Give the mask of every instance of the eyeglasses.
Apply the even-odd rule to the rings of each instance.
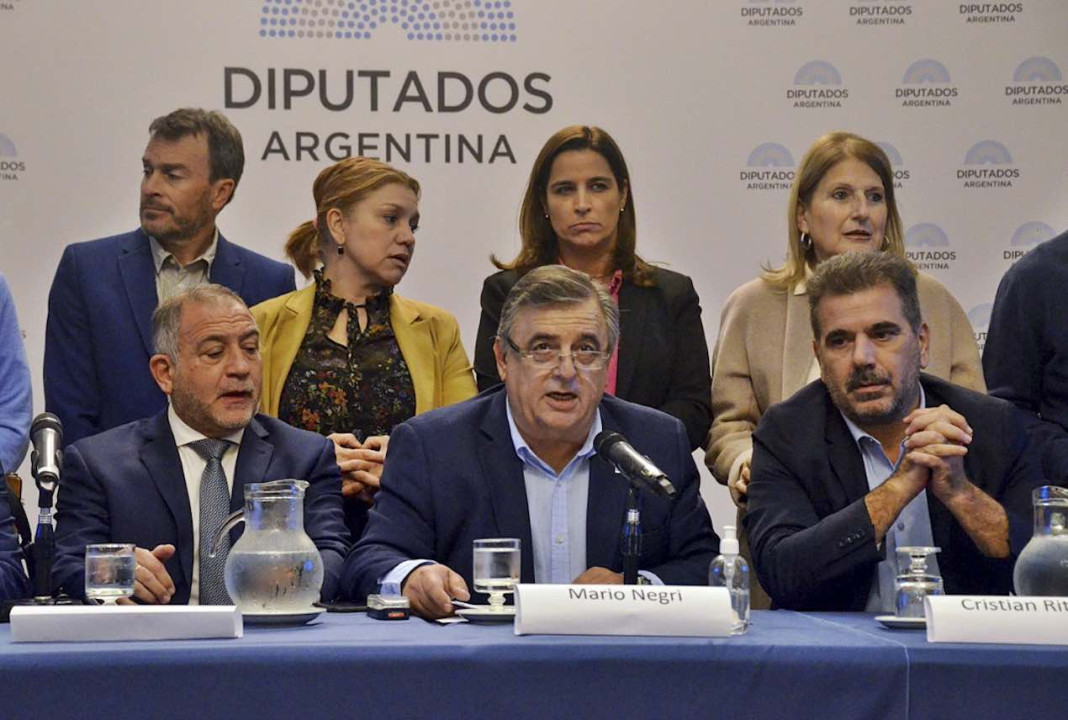
[[[539,344],[529,351],[523,351],[507,336],[503,336],[504,340],[515,353],[526,359],[535,367],[541,369],[555,368],[563,362],[564,358],[569,357],[577,370],[588,371],[600,370],[607,365],[610,355],[599,350],[583,348],[574,349],[569,352],[563,352],[544,344]]]

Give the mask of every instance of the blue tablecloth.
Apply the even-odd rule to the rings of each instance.
[[[990,717],[987,708],[1039,708],[1038,696],[1046,700],[1043,713],[1006,712],[998,717],[1038,717],[1056,711],[1053,678],[1064,684],[1066,659],[1063,650],[1012,646],[927,646],[923,633],[883,631],[868,615],[812,614],[757,612],[748,636],[724,639],[515,636],[511,626],[434,625],[423,621],[378,622],[359,615],[327,615],[307,627],[273,629],[246,627],[245,637],[237,640],[121,643],[11,644],[9,626],[0,626],[0,718],[19,718],[255,718],[382,718],[386,717],[479,718],[614,718],[627,717],[820,719]],[[981,691],[984,705],[974,704],[969,693]]]

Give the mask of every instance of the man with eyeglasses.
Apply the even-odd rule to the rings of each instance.
[[[718,552],[719,541],[699,493],[699,479],[682,423],[666,414],[604,395],[607,364],[619,336],[618,309],[609,295],[582,273],[556,264],[532,270],[513,287],[504,304],[494,350],[502,385],[466,402],[420,415],[394,429],[380,489],[364,537],[346,561],[343,590],[354,599],[376,592],[405,594],[416,614],[432,619],[452,614],[454,600],[469,601],[472,581],[472,542],[478,538],[508,537],[521,539],[521,582],[612,584],[622,583],[621,535],[628,485],[593,449],[593,438],[604,429],[619,432],[669,476],[679,492],[673,501],[642,493],[643,548],[639,565],[643,583],[706,584],[708,565]]]

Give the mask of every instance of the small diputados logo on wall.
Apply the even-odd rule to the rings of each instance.
[[[901,106],[915,108],[950,107],[959,94],[958,87],[952,83],[948,69],[941,63],[932,59],[922,59],[910,64],[903,77],[902,85],[895,90],[895,98],[901,101]]]
[[[844,87],[841,75],[834,65],[821,59],[805,63],[795,74],[793,87],[787,90],[786,95],[787,100],[792,102],[794,108],[816,109],[821,108],[841,108],[849,96],[849,89]]]
[[[15,11],[19,6],[22,0],[0,0],[0,12],[9,11]]]
[[[881,148],[887,156],[891,164],[891,169],[893,180],[894,189],[899,190],[903,188],[905,181],[911,180],[911,175],[910,171],[905,164],[900,152],[891,144],[887,142],[876,142],[877,146]]]
[[[921,223],[911,227],[906,231],[904,240],[907,258],[920,270],[927,271],[941,271],[950,270],[957,259],[957,253],[952,247],[946,233],[937,225],[933,223]]]
[[[991,319],[993,304],[988,302],[977,305],[967,312],[967,316],[973,329],[973,334],[980,353],[982,353],[985,346],[989,324]]]
[[[739,172],[740,181],[745,184],[745,189],[758,191],[769,190],[789,190],[795,176],[795,162],[789,150],[779,143],[766,142],[754,148],[747,158],[746,167]]]
[[[344,56],[354,47],[371,49],[377,45],[403,43],[420,69],[384,65],[343,68],[235,65],[223,67],[224,108],[279,113],[321,111],[345,124],[339,129],[272,130],[260,155],[261,161],[338,161],[356,154],[392,162],[436,164],[516,164],[516,157],[507,133],[490,130],[494,117],[523,114],[549,114],[554,104],[549,73],[533,71],[521,75],[491,68],[473,73],[454,71],[455,57],[444,70],[425,69],[433,50],[416,50],[417,44],[450,42],[460,54],[468,50],[454,45],[516,44],[519,39],[515,6],[522,0],[255,0],[256,33],[270,43],[313,44],[315,51]],[[443,117],[472,118],[478,129],[426,128],[405,132],[396,130],[399,115],[405,120]],[[371,52],[358,52],[357,57],[374,58]]]
[[[957,169],[957,178],[961,180],[964,188],[1010,188],[1014,186],[1014,181],[1020,179],[1021,171],[1013,162],[1010,152],[1002,143],[992,140],[985,140],[975,144],[967,151],[964,161],[964,167]]]
[[[804,9],[801,3],[794,0],[748,0],[748,3],[740,8],[740,15],[749,27],[796,27],[799,21],[804,15]]]
[[[0,182],[6,182],[17,181],[20,179],[19,174],[26,171],[26,166],[24,161],[19,159],[17,149],[12,140],[4,134],[0,134]]]
[[[913,8],[911,3],[898,0],[861,0],[861,4],[854,4],[849,7],[849,17],[854,20],[856,25],[871,27],[879,26],[884,27],[905,25],[907,20],[912,16]]]
[[[1062,105],[1064,97],[1068,96],[1068,84],[1064,83],[1060,68],[1054,61],[1045,57],[1033,57],[1021,63],[1015,70],[1012,84],[1005,87],[1005,94],[1013,106]]]
[[[968,2],[959,4],[959,15],[966,24],[993,24],[1016,23],[1018,15],[1023,14],[1025,2],[986,2],[980,3]]]
[[[1002,259],[1014,262],[1036,246],[1054,237],[1056,233],[1052,227],[1042,221],[1031,221],[1023,224],[1014,232],[1008,247],[1003,250]]]

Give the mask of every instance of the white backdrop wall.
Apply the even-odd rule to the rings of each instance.
[[[228,238],[279,259],[287,232],[312,215],[311,180],[329,161],[360,148],[412,172],[424,185],[417,255],[399,292],[450,309],[459,319],[468,353],[473,350],[481,282],[491,271],[490,252],[509,259],[519,247],[515,223],[526,176],[539,146],[558,128],[576,122],[604,126],[617,138],[630,163],[642,255],[692,276],[702,301],[709,346],[715,342],[721,304],[731,290],[785,254],[785,200],[795,164],[812,140],[831,129],[849,129],[885,144],[896,165],[910,257],[958,295],[981,342],[999,278],[1017,255],[1068,226],[1068,81],[1068,4],[1063,0],[984,2],[937,0],[198,0],[168,3],[133,0],[0,0],[0,266],[14,294],[35,382],[35,412],[43,409],[41,373],[47,292],[65,244],[128,231],[136,226],[140,160],[151,119],[183,105],[222,109],[244,134],[248,164],[235,199],[218,220]],[[729,497],[705,475],[704,490],[718,528],[733,517]],[[481,160],[470,151],[482,138]],[[408,160],[396,150],[410,142]]]

